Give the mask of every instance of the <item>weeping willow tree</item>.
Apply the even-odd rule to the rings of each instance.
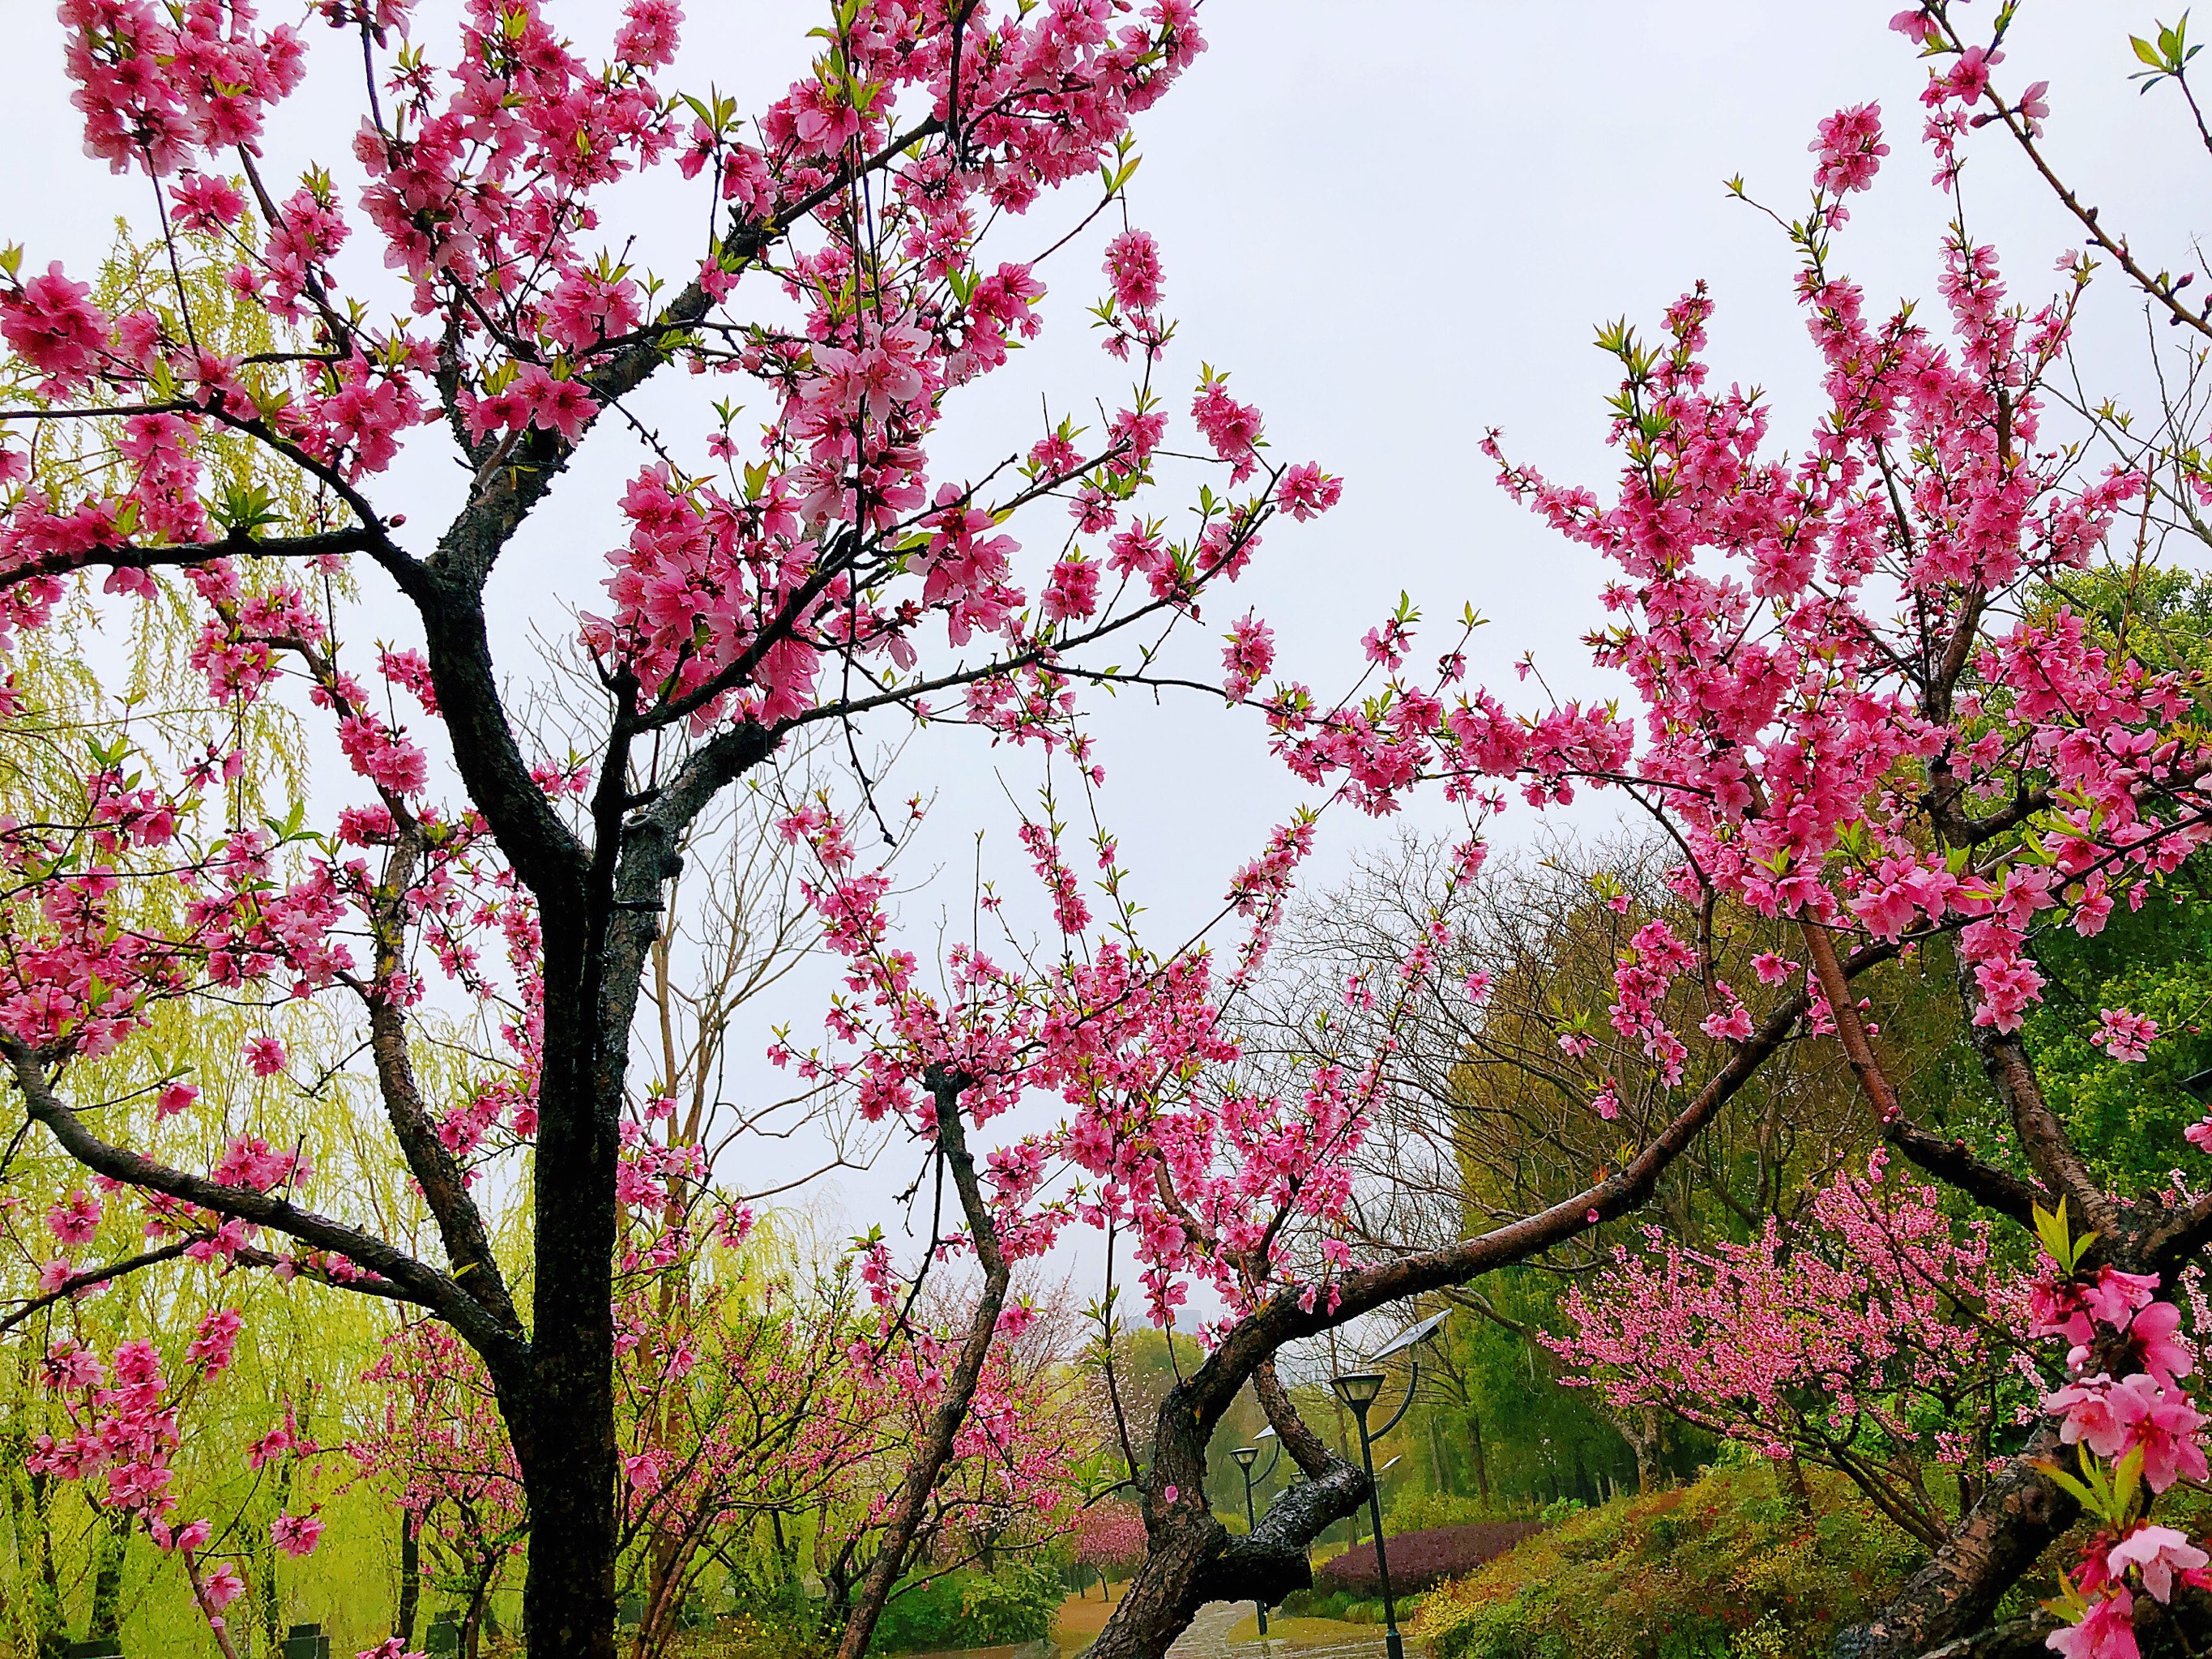
[[[294,1617],[325,1622],[357,1648],[380,1635],[398,1547],[387,1498],[356,1482],[343,1450],[364,1370],[392,1317],[362,1297],[300,1292],[216,1255],[195,1261],[186,1239],[145,1239],[105,1218],[63,1257],[47,1212],[88,1191],[84,1171],[17,1126],[0,1170],[0,1642],[21,1659],[54,1659],[69,1641],[128,1637],[133,1654],[195,1651],[207,1637],[181,1576],[94,1480],[65,1480],[27,1468],[45,1437],[64,1441],[73,1430],[66,1400],[41,1381],[41,1362],[58,1342],[111,1352],[119,1342],[149,1338],[170,1361],[210,1307],[243,1309],[255,1338],[221,1374],[187,1385],[174,1403],[192,1427],[174,1460],[171,1490],[191,1512],[223,1517],[217,1545],[249,1586],[230,1623],[253,1628],[252,1648],[270,1652]],[[108,632],[82,582],[65,592],[51,626],[15,644],[0,699],[0,817],[16,823],[85,821],[87,761],[142,757],[168,769],[214,762],[240,821],[268,824],[280,868],[309,775],[303,731],[279,698],[218,707],[190,660],[200,640],[177,578],[146,572],[151,602],[105,615],[128,632]],[[146,1114],[148,1148],[181,1163],[212,1165],[233,1135],[252,1134],[276,1094],[240,1059],[248,1036],[274,1031],[312,1078],[324,1109],[301,1132],[295,1107],[285,1120],[321,1178],[365,1194],[403,1235],[428,1219],[403,1170],[356,1129],[369,1104],[346,1071],[337,1030],[305,1006],[202,999],[150,1007],[150,1042],[88,1063],[103,1097]],[[178,329],[180,289],[201,349],[210,356],[276,361],[293,349],[265,312],[228,287],[235,249],[215,237],[180,235],[174,264],[164,246],[135,243],[119,228],[97,288],[108,315],[149,311]],[[123,489],[132,433],[129,419],[48,420],[32,374],[11,360],[0,364],[0,410],[32,451],[31,488],[72,499]],[[295,472],[270,469],[250,441],[210,431],[197,440],[232,528],[325,528],[335,510]],[[332,1537],[307,1572],[271,1548],[270,1523],[285,1512],[320,1512]],[[191,895],[181,884],[133,883],[134,921],[158,937]],[[165,1085],[187,1079],[199,1092],[199,1109],[158,1121],[153,1099]],[[242,541],[238,574],[247,603],[275,581]],[[319,573],[325,617],[351,594],[343,567]],[[17,896],[0,890],[0,951],[12,949]],[[246,1449],[283,1426],[291,1449],[249,1460]],[[73,845],[60,855],[95,863],[92,849]],[[76,1269],[58,1295],[57,1259]]]

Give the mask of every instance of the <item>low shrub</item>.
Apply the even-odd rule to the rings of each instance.
[[[893,1595],[875,1632],[871,1651],[889,1654],[1012,1644],[1043,1639],[1050,1635],[1054,1616],[1063,1598],[1058,1568],[1049,1563],[1006,1564],[988,1572],[962,1569],[902,1587]]]
[[[1446,1579],[1468,1574],[1544,1528],[1535,1521],[1490,1521],[1389,1535],[1388,1553],[1393,1590],[1401,1595],[1425,1589]],[[1325,1563],[1316,1571],[1316,1589],[1324,1593],[1344,1589],[1363,1597],[1380,1595],[1381,1581],[1376,1549],[1371,1542],[1356,1547]]]
[[[1921,1556],[1917,1545],[1869,1508],[1843,1478],[1808,1469],[1811,1512],[1784,1496],[1770,1467],[1743,1465],[1714,1469],[1692,1486],[1572,1513],[1464,1577],[1432,1589],[1408,1625],[1433,1659],[1763,1659],[1765,1655],[1825,1653],[1838,1629],[1875,1612]]]
[[[1329,1620],[1340,1622],[1382,1625],[1385,1618],[1384,1603],[1377,1597],[1363,1597],[1350,1591],[1341,1589],[1328,1593],[1314,1590],[1293,1592],[1280,1605],[1279,1612],[1285,1616]],[[1399,1599],[1396,1610],[1401,1624],[1407,1621],[1419,1598]]]

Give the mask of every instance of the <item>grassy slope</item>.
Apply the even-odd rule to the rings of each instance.
[[[1917,1558],[1910,1540],[1871,1513],[1842,1479],[1810,1470],[1811,1511],[1790,1500],[1770,1467],[1735,1467],[1713,1470],[1692,1486],[1583,1512],[1424,1600],[1412,1629],[1436,1659],[1741,1659],[1822,1651],[1835,1629],[1875,1607]]]

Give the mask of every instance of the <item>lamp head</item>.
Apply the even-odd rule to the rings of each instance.
[[[1332,1387],[1355,1412],[1364,1417],[1367,1410],[1379,1396],[1386,1380],[1385,1374],[1379,1372],[1353,1372],[1332,1378]]]
[[[2180,1087],[2201,1102],[2212,1105],[2212,1068],[2207,1068],[2180,1080]]]
[[[1258,1449],[1254,1446],[1243,1446],[1234,1449],[1231,1455],[1242,1469],[1249,1474],[1258,1456]]]
[[[1438,1338],[1449,1315],[1448,1310],[1423,1320],[1402,1331],[1373,1355],[1373,1363],[1379,1363],[1400,1353],[1434,1341]]]

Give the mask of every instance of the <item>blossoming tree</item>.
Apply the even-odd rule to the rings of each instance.
[[[1684,897],[1788,921],[1802,948],[1761,963],[1761,983],[1806,988],[1810,1030],[1832,1036],[1896,1149],[1996,1214],[2040,1224],[2049,1263],[2027,1337],[2067,1340],[2075,1382],[2022,1455],[2003,1460],[1891,1609],[1843,1643],[1850,1653],[1915,1655],[1975,1633],[2004,1591],[2088,1501],[2112,1528],[2076,1582],[2075,1651],[2117,1654],[2136,1607],[2155,1626],[2180,1572],[2203,1565],[2192,1545],[2144,1521],[2142,1499],[2191,1462],[2197,1415],[2181,1389],[2191,1358],[2177,1337],[2180,1274],[2212,1235],[2212,1204],[2177,1182],[2160,1193],[2106,1192],[2045,1098],[2019,1028],[2043,989],[2030,941],[2054,926],[2094,935],[2115,905],[2144,906],[2212,830],[2202,675],[2151,665],[2069,599],[2071,577],[2094,563],[2121,511],[2186,483],[2191,455],[2135,452],[2098,471],[2045,427],[2048,377],[2064,350],[2091,260],[2075,260],[2058,296],[2038,306],[2010,302],[1995,255],[1954,222],[1942,279],[1948,338],[1908,310],[1878,319],[1832,264],[1834,236],[1888,152],[1875,110],[1861,106],[1821,123],[1813,201],[1788,229],[1803,254],[1798,293],[1824,368],[1825,415],[1801,457],[1766,455],[1767,413],[1755,395],[1708,385],[1703,292],[1674,307],[1656,344],[1617,325],[1601,340],[1625,368],[1612,433],[1627,463],[1609,501],[1501,459],[1504,483],[1554,526],[1617,566],[1593,648],[1636,688],[1640,728],[1603,721],[1612,753],[1594,762],[1572,708],[1530,731],[1479,700],[1448,720],[1450,753],[1472,772],[1518,771],[1538,799],[1586,780],[1620,788],[1677,842]],[[1942,942],[1955,956],[1967,1029],[2008,1117],[2017,1158],[1938,1134],[1907,1116],[1857,977],[1878,960]],[[1951,7],[1934,3],[1895,21],[1935,59],[1925,100],[1939,184],[1954,186],[1972,129],[2001,123],[2033,149],[2049,108],[2043,85],[2004,94],[1991,78],[2014,7],[1997,11],[1993,40],[1967,40]],[[1691,1036],[1651,1018],[1652,990],[1697,969],[1710,948],[1655,927],[1623,963],[1613,1023],[1662,1059],[1687,1053]],[[1753,1059],[1764,1026],[1750,1005],[1705,973],[1703,1036]],[[2123,1008],[2102,1012],[2100,1046],[2124,1063],[2160,1038],[2154,1023]],[[2109,1462],[2085,1482],[2051,1467],[2055,1453],[2078,1442]],[[2125,1421],[2163,1437],[2151,1480],[2141,1430],[2106,1425],[2123,1391]],[[2097,244],[2157,295],[2171,291],[2101,233]]]
[[[188,744],[122,708],[87,762],[0,828],[8,939],[0,1047],[29,1115],[69,1155],[213,1255],[411,1305],[434,1315],[474,1353],[509,1439],[531,1520],[525,1614],[532,1651],[608,1659],[624,1508],[617,1402],[625,1273],[675,1264],[690,1216],[656,1222],[676,1183],[701,1182],[700,1149],[654,1138],[628,1076],[642,976],[688,830],[726,790],[771,770],[798,733],[957,717],[1097,781],[1079,692],[1168,676],[1149,638],[1235,581],[1263,530],[1336,499],[1319,467],[1270,458],[1259,416],[1208,368],[1188,405],[1211,475],[1180,538],[1154,510],[1170,453],[1160,265],[1152,239],[1121,229],[1096,314],[1135,383],[1095,431],[1058,424],[980,477],[939,477],[930,461],[951,396],[1040,327],[1047,236],[994,264],[982,245],[1015,233],[1040,204],[1118,206],[1134,166],[1131,125],[1200,48],[1187,0],[834,0],[810,71],[750,124],[726,98],[668,96],[678,21],[672,0],[628,0],[604,58],[588,58],[525,0],[470,0],[448,49],[416,37],[407,0],[318,0],[308,31],[262,26],[247,0],[66,0],[60,43],[88,150],[144,176],[175,282],[112,313],[59,266],[0,265],[0,333],[15,356],[0,526],[0,641],[21,651],[64,608],[184,606],[205,701],[230,718]],[[862,1273],[875,1324],[846,1349],[849,1385],[902,1397],[915,1413],[839,1642],[856,1659],[924,1535],[949,1469],[981,1463],[1027,1497],[1008,1370],[1020,1268],[1072,1224],[1099,1227],[1135,1261],[1152,1315],[1164,1322],[1202,1286],[1219,1307],[1206,1360],[1163,1401],[1148,1462],[1130,1468],[1147,1552],[1103,1636],[1098,1658],[1158,1653],[1208,1599],[1272,1598],[1305,1581],[1307,1547],[1365,1485],[1300,1419],[1274,1370],[1285,1344],[1526,1257],[1626,1212],[1763,1065],[1803,1035],[1831,1036],[1908,1158],[2008,1216],[2063,1204],[2094,1241],[2052,1234],[2054,1331],[2109,1290],[2063,1431],[2127,1469],[2100,1410],[2169,1427],[2185,1356],[2167,1295],[2178,1267],[2212,1236],[2212,1200],[2120,1203],[2098,1188],[2039,1092],[2016,1033],[2039,986],[2031,933],[2055,919],[2094,932],[2114,904],[2142,902],[2212,831],[2198,686],[2143,666],[2064,602],[2142,480],[2131,466],[2083,477],[2041,432],[2086,263],[2058,300],[2008,306],[1993,255],[1960,230],[1942,277],[1948,340],[1909,313],[1878,319],[1830,265],[1845,200],[1887,153],[1871,109],[1822,125],[1800,287],[1829,407],[1802,457],[1766,454],[1755,398],[1711,390],[1694,292],[1649,344],[1624,325],[1613,434],[1626,455],[1612,500],[1504,465],[1506,486],[1617,565],[1595,653],[1638,702],[1560,705],[1523,717],[1465,684],[1462,653],[1413,665],[1410,605],[1367,640],[1372,682],[1341,700],[1276,681],[1262,622],[1236,623],[1214,689],[1265,710],[1277,751],[1299,778],[1358,810],[1395,805],[1425,777],[1476,819],[1516,787],[1539,808],[1599,785],[1661,820],[1687,914],[1740,905],[1795,932],[1734,987],[1704,931],[1651,921],[1615,975],[1612,1022],[1667,1091],[1648,1131],[1579,1192],[1470,1238],[1354,1250],[1344,1209],[1397,1021],[1376,1020],[1376,1051],[1326,1056],[1292,1083],[1259,1087],[1240,1066],[1234,1012],[1311,838],[1301,817],[1236,879],[1234,961],[1146,948],[1099,841],[1100,918],[1049,809],[1021,837],[1052,905],[1058,959],[952,951],[927,989],[860,842],[882,817],[864,767],[861,812],[796,805],[784,827],[842,961],[830,1043],[778,1055],[923,1147],[950,1217],[918,1261],[877,1243]],[[182,1155],[194,1086],[143,1039],[158,1009],[290,999],[324,1010],[358,1044],[434,1247],[319,1188],[280,1112],[211,1159]],[[597,592],[574,595],[573,667],[589,700],[564,751],[509,703],[494,623],[516,574],[556,571],[532,528],[586,448],[633,445],[626,526]],[[1905,1118],[1854,981],[1903,951],[1955,940],[1973,1032],[2027,1158],[2023,1174]],[[2068,1490],[2033,1459],[1994,1477],[1864,1651],[1914,1653],[1971,1626],[2071,1510]],[[1248,1537],[1231,1537],[1203,1496],[1207,1443],[1235,1396],[1254,1388],[1301,1474]],[[241,721],[281,698],[334,738],[343,774],[319,781],[312,816],[247,811]],[[1970,117],[1990,112],[2032,142],[2042,99],[1991,90],[1995,47],[1965,45],[1943,7],[1908,14],[1941,58],[1931,133],[1947,178]],[[311,167],[295,190],[266,155],[269,112],[343,58],[361,118],[350,179]],[[2099,1558],[2081,1629],[2124,1624],[2128,1583],[2162,1604],[2192,1547],[2138,1527],[2135,1493],[2097,1488],[2122,1534]],[[696,181],[705,237],[665,281],[631,262],[621,186],[657,164]],[[639,410],[671,368],[750,380],[772,416],[757,439],[720,406],[666,441]],[[284,337],[240,351],[210,349],[194,297],[215,263]],[[343,584],[379,582],[408,610],[420,648],[351,641]],[[1434,975],[1442,916],[1407,941],[1394,981],[1347,994],[1388,1011]],[[243,1057],[277,1093],[320,1087],[270,1018]],[[533,1218],[520,1255],[487,1218],[501,1170],[527,1163]],[[460,464],[448,500],[404,488],[403,451],[436,448]],[[2124,1009],[2106,1018],[2106,1052],[2139,1052],[2157,1034]],[[941,1321],[922,1317],[932,1272],[963,1276]],[[91,433],[96,464],[64,463],[52,434]],[[192,1568],[191,1525],[144,1509]],[[449,1004],[482,1040],[427,1040]]]
[[[1230,485],[1200,491],[1187,538],[1142,510],[1170,419],[1152,374],[1165,341],[1157,248],[1140,230],[1114,239],[1102,325],[1138,382],[1096,434],[1063,422],[1014,466],[968,481],[933,477],[928,452],[951,391],[995,369],[1039,325],[1039,268],[981,255],[1034,205],[1076,184],[1110,208],[1135,167],[1129,126],[1202,46],[1188,4],[835,4],[807,73],[750,123],[724,99],[663,94],[680,17],[672,0],[631,0],[597,57],[562,39],[533,0],[473,0],[445,47],[418,38],[405,0],[329,0],[301,27],[264,25],[246,0],[71,0],[58,40],[92,156],[143,180],[176,281],[163,295],[112,315],[69,272],[7,258],[0,325],[14,364],[0,554],[0,637],[26,650],[94,571],[103,606],[183,605],[198,634],[191,665],[227,721],[196,748],[113,708],[89,764],[0,830],[9,938],[0,1043],[28,1112],[70,1155],[220,1255],[425,1308],[455,1330],[489,1376],[532,1516],[525,1619],[538,1651],[610,1653],[620,1472],[614,1423],[619,1216],[695,1152],[623,1133],[639,976],[687,829],[807,726],[953,714],[1014,739],[1065,737],[1072,678],[1125,629],[1170,622],[1243,569],[1270,517],[1320,511],[1335,493],[1317,469],[1265,461],[1258,415],[1209,373],[1190,409]],[[313,1178],[282,1121],[195,1167],[170,1129],[198,1109],[195,1085],[138,1040],[163,1003],[292,998],[323,1004],[365,1043],[383,1127],[433,1218],[434,1248],[392,1237]],[[621,499],[629,533],[585,608],[574,659],[599,700],[584,745],[556,753],[504,701],[492,618],[532,519],[588,439],[635,432],[641,459]],[[242,721],[280,697],[322,722],[347,769],[287,816],[248,811]],[[668,281],[631,265],[603,225],[627,176],[665,163],[697,183],[706,233]],[[675,366],[751,380],[774,416],[756,441],[724,415],[671,448],[629,406],[648,380]],[[352,179],[270,161],[269,114],[310,77],[353,76]],[[861,1644],[968,1416],[981,1365],[949,1392],[944,1444],[926,1437],[855,1625]],[[354,576],[382,583],[412,611],[421,647],[363,651],[347,637],[342,588]],[[393,465],[421,445],[444,447],[466,479],[440,528],[414,530]],[[491,1165],[526,1155],[537,1219],[521,1261],[496,1249],[484,1201]],[[486,1038],[463,1077],[427,1072],[422,1022],[453,995],[476,1006]],[[226,352],[204,326],[208,268],[282,326],[267,348]],[[1031,573],[1007,521],[1051,498],[1109,552],[1093,559],[1054,536]],[[245,1055],[270,1086],[319,1086],[271,1025]],[[63,464],[52,434],[88,433],[92,464]],[[12,681],[0,717],[37,714],[28,684]]]
[[[995,369],[1039,324],[1040,269],[979,252],[1055,191],[1099,175],[1095,210],[1114,206],[1135,166],[1128,121],[1163,94],[1201,43],[1182,0],[1017,8],[838,0],[810,73],[748,126],[725,99],[662,97],[678,19],[668,0],[629,0],[605,59],[590,62],[527,0],[472,0],[446,62],[396,0],[315,7],[362,65],[351,186],[316,168],[287,195],[264,151],[268,112],[309,75],[310,37],[234,1],[71,0],[61,41],[91,152],[152,192],[172,288],[112,313],[64,270],[5,266],[0,328],[17,365],[0,546],[0,629],[30,650],[69,605],[183,607],[213,725],[186,741],[112,708],[94,753],[0,832],[11,884],[0,1045],[30,1115],[65,1152],[211,1255],[422,1308],[449,1326],[489,1378],[531,1519],[524,1615],[534,1650],[610,1654],[623,1480],[616,1397],[623,1274],[678,1261],[694,1219],[652,1220],[674,1186],[702,1180],[697,1145],[652,1135],[626,1077],[641,976],[689,827],[806,727],[952,715],[1097,774],[1075,691],[1146,675],[1107,659],[1121,635],[1171,623],[1245,568],[1269,520],[1325,511],[1338,489],[1316,466],[1269,460],[1258,412],[1206,371],[1188,416],[1215,468],[1180,539],[1148,511],[1167,434],[1159,252],[1139,229],[1112,237],[1100,328],[1137,382],[1095,434],[1062,420],[1012,465],[968,481],[933,477],[928,455],[951,391]],[[845,824],[813,805],[788,822],[819,868],[815,900],[855,994],[832,1028],[860,1053],[805,1060],[921,1139],[957,1213],[915,1263],[870,1256],[878,1328],[846,1352],[850,1386],[903,1397],[918,1415],[840,1641],[859,1655],[957,1460],[994,1463],[1018,1498],[1036,1484],[1003,1373],[1026,1320],[1012,1277],[1071,1218],[1136,1242],[1150,1308],[1163,1320],[1201,1282],[1230,1308],[1208,1362],[1168,1400],[1140,1486],[1150,1551],[1101,1652],[1159,1651],[1206,1599],[1276,1593],[1304,1581],[1306,1546],[1364,1486],[1297,1418],[1271,1369],[1283,1344],[1554,1243],[1636,1204],[1733,1084],[1718,1073],[1631,1161],[1534,1218],[1398,1263],[1360,1267],[1335,1230],[1376,1070],[1333,1064],[1283,1095],[1240,1090],[1220,1006],[1255,963],[1313,824],[1287,825],[1232,895],[1255,923],[1243,964],[1218,987],[1202,952],[1146,953],[1121,912],[1097,928],[1049,822],[1024,830],[1067,947],[1059,968],[1010,973],[973,950],[955,956],[949,1003],[924,996]],[[366,1054],[375,1113],[430,1218],[419,1245],[317,1182],[280,1102],[322,1086],[324,1065],[269,1017],[242,1054],[275,1099],[211,1161],[186,1151],[198,1091],[143,1036],[166,1006],[286,1000],[318,1007]],[[629,530],[574,638],[591,714],[562,753],[507,705],[493,641],[499,582],[544,560],[522,532],[586,446],[621,428],[642,451],[620,503]],[[1273,641],[1254,617],[1233,628],[1219,690],[1270,709],[1295,767],[1359,808],[1387,807],[1415,782],[1465,660],[1402,678],[1410,609],[1370,635],[1377,693],[1330,707],[1267,679]],[[1243,1386],[1256,1384],[1304,1474],[1250,1540],[1231,1540],[1202,1504],[1206,1438]],[[600,236],[626,175],[666,161],[698,182],[713,215],[677,281],[653,278]],[[283,698],[332,737],[346,766],[327,807],[257,814],[241,721]],[[671,448],[631,407],[645,384],[672,365],[761,386],[775,417],[755,441],[720,408],[693,447]],[[411,528],[395,465],[416,446],[449,447],[466,481],[434,532]],[[380,581],[412,612],[420,648],[349,644],[344,584]],[[226,351],[201,299],[210,268],[285,333]],[[969,1138],[1033,1091],[1060,1097],[1067,1120],[980,1156]],[[526,1159],[534,1222],[519,1260],[487,1212],[503,1168]],[[914,1316],[928,1271],[967,1260],[975,1294],[945,1328]],[[1063,507],[1081,537],[1030,556],[1011,529]],[[346,250],[364,222],[388,276],[363,276]],[[1611,744],[1604,720],[1577,715],[1547,736]],[[94,459],[64,464],[54,434],[75,430]],[[452,1018],[476,1020],[474,1041],[431,1041]],[[1416,939],[1404,968],[1416,985],[1433,965]]]
[[[1651,1237],[1649,1257],[1621,1253],[1614,1266],[1570,1292],[1565,1305],[1571,1328],[1550,1343],[1586,1383],[1624,1411],[1657,1406],[1717,1436],[1741,1441],[1778,1460],[1801,1458],[1839,1470],[1902,1530],[1931,1551],[1946,1542],[1953,1519],[1933,1471],[1952,1472],[1965,1510],[2037,1370],[2014,1369],[2027,1344],[2029,1294],[2025,1277],[1994,1263],[1986,1222],[1958,1237],[1929,1187],[1886,1182],[1880,1152],[1866,1176],[1840,1175],[1822,1186],[1802,1224],[1786,1232],[1774,1216],[1752,1242],[1688,1249]]]

